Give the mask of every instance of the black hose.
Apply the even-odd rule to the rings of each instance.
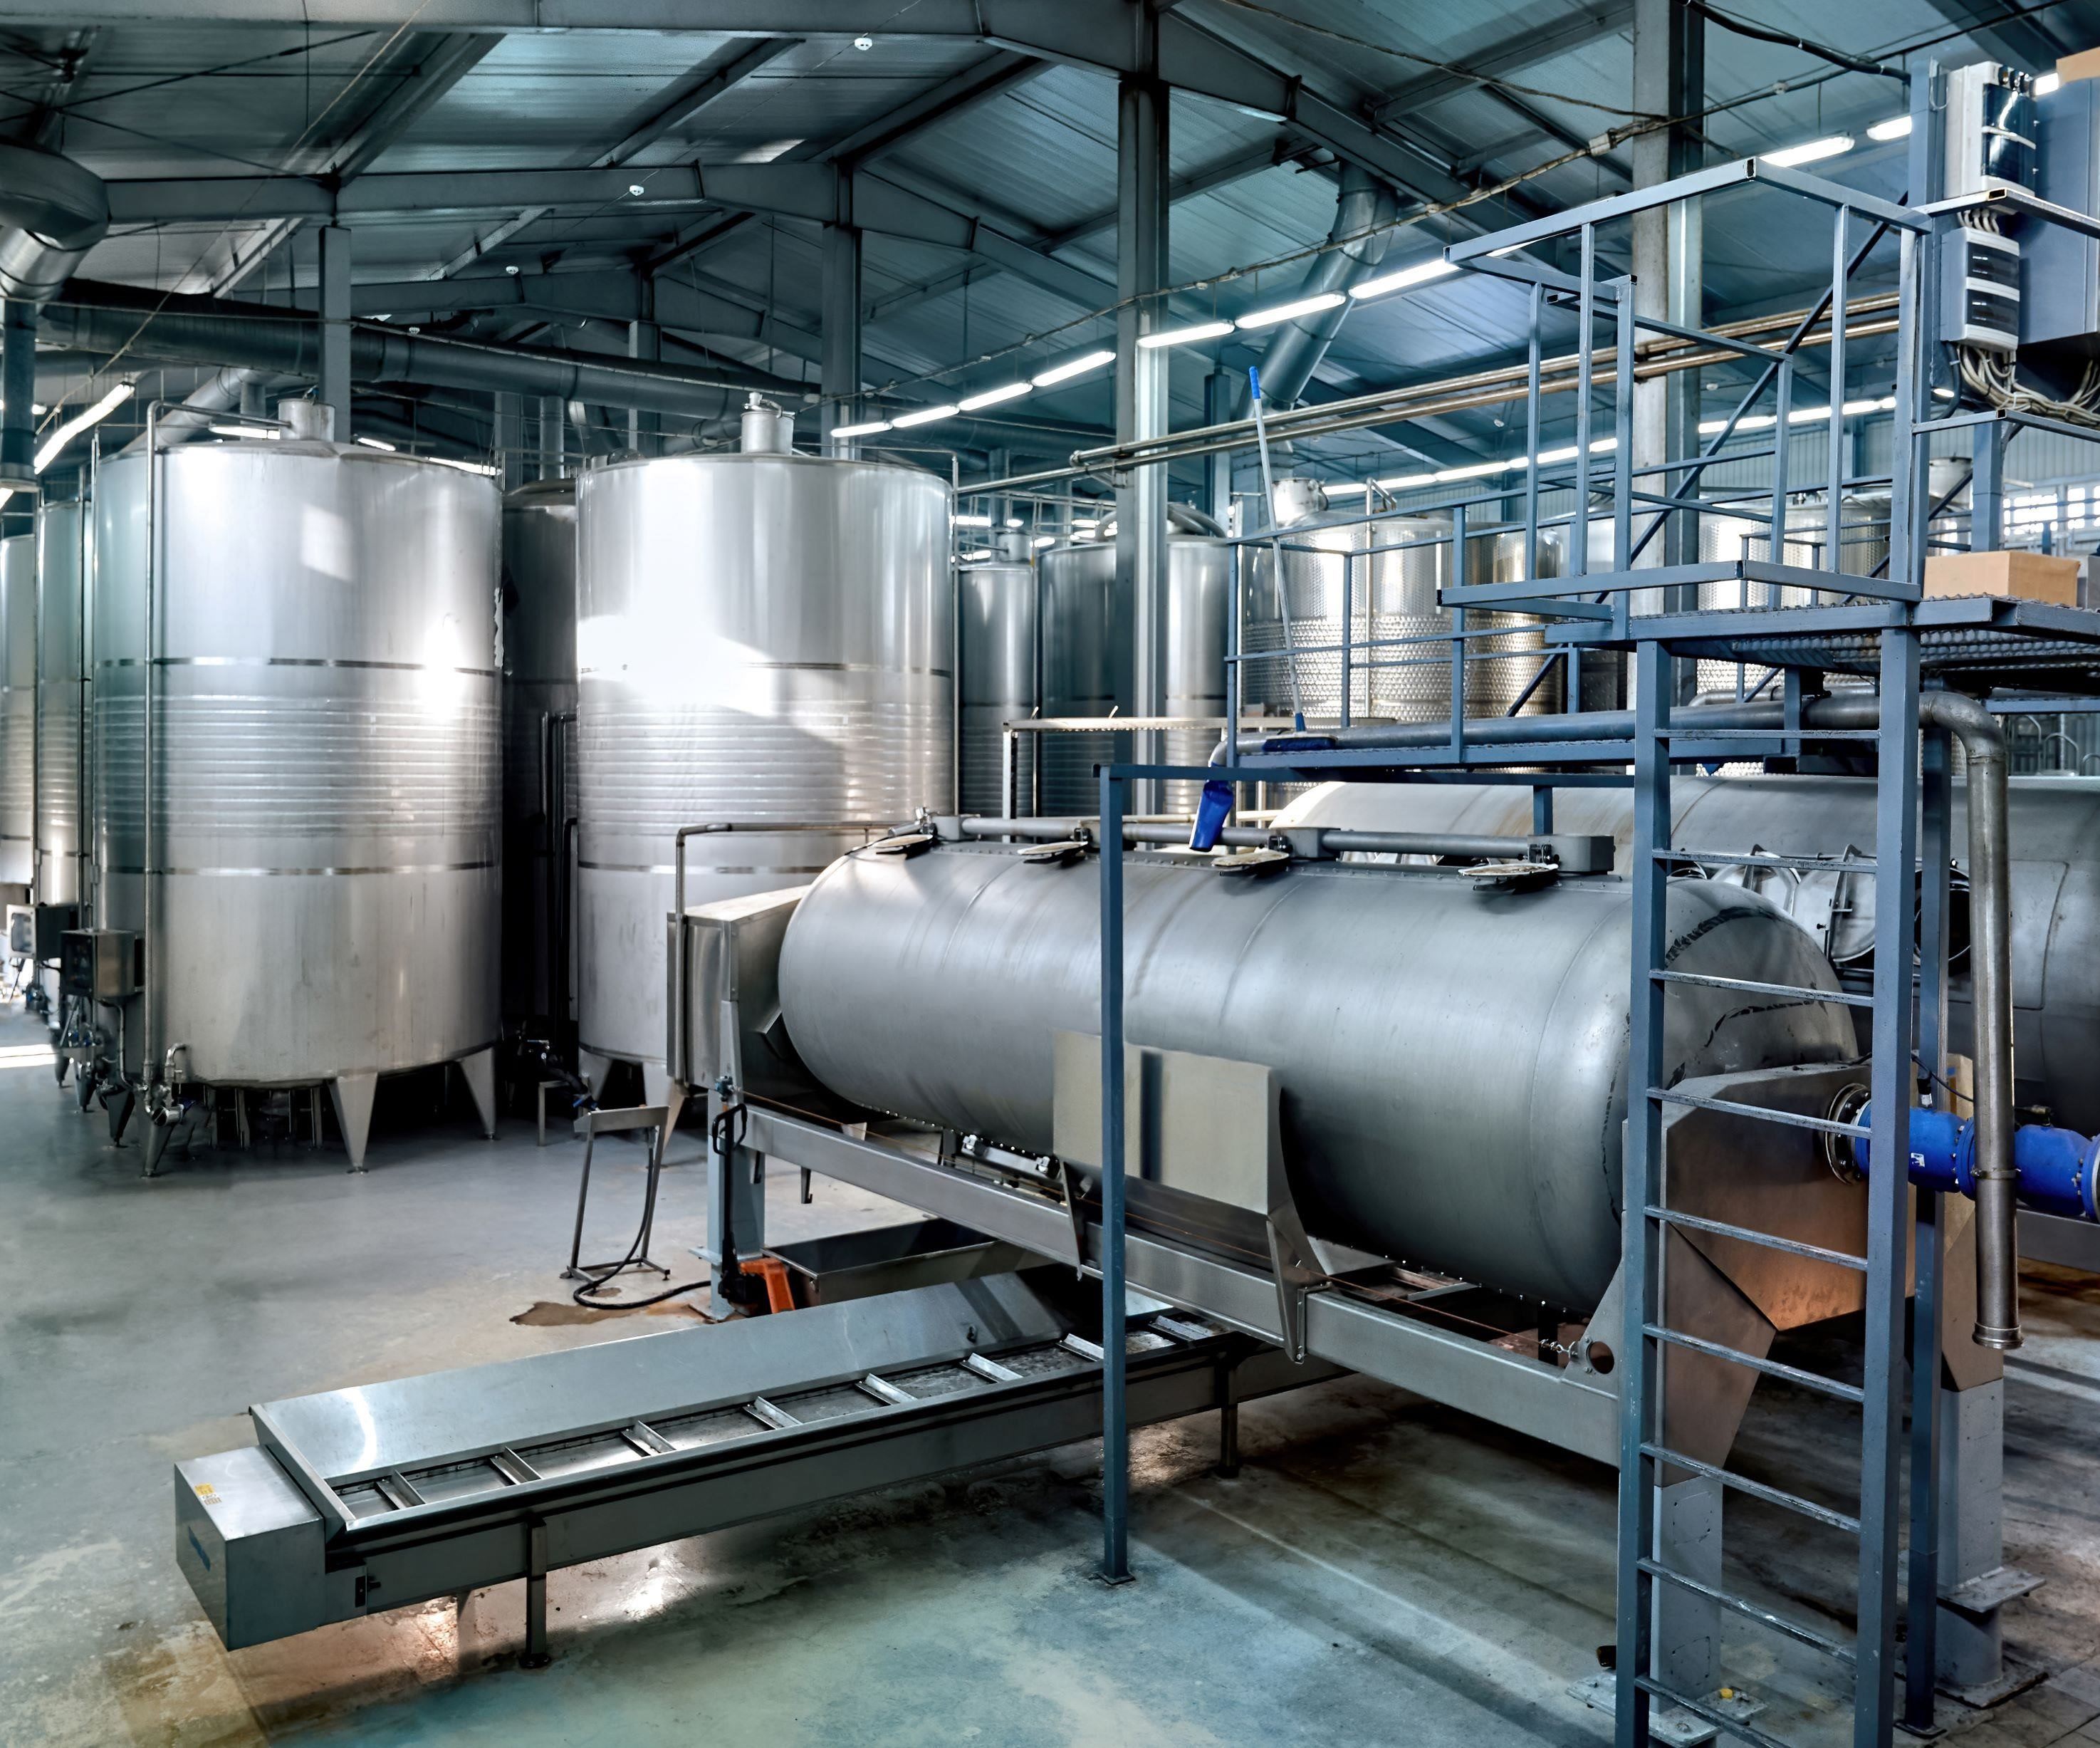
[[[712,1285],[706,1278],[665,1288],[645,1298],[623,1300],[615,1308],[589,1297],[639,1260],[644,1235],[651,1229],[658,1190],[658,1172],[651,1172],[640,1225],[625,1256],[620,1261],[588,1279],[571,1293],[572,1303],[587,1309],[638,1309],[660,1303]],[[740,1101],[726,1106],[710,1122],[710,1150],[726,1164],[735,1148],[741,1145],[748,1128],[748,1106]],[[724,1271],[734,1266],[727,1235],[724,1234]],[[654,1146],[662,1145],[660,1132]]]

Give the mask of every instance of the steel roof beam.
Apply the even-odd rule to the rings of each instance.
[[[1580,7],[1560,21],[1513,37],[1493,49],[1460,59],[1475,78],[1440,70],[1412,79],[1378,99],[1371,109],[1374,118],[1380,121],[1432,104],[1496,77],[1511,74],[1631,28],[1634,0],[1598,0]]]

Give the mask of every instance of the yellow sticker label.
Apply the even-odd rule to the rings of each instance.
[[[193,1490],[199,1499],[207,1503],[215,1503],[218,1498],[212,1483],[197,1484]]]

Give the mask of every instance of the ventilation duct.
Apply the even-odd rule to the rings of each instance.
[[[31,147],[0,143],[0,297],[41,304],[56,295],[86,253],[108,233],[110,213],[102,179],[69,159]]]
[[[1295,295],[1304,297],[1344,292],[1370,275],[1382,262],[1390,242],[1388,227],[1398,214],[1395,191],[1357,166],[1345,163],[1341,169],[1337,208],[1329,240],[1332,246],[1317,258]],[[1348,311],[1345,303],[1303,317],[1278,328],[1263,353],[1260,370],[1264,406],[1272,413],[1294,406],[1303,395]],[[1244,416],[1246,394],[1242,388],[1241,416]]]

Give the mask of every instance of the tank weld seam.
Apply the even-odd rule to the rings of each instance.
[[[167,867],[152,871],[157,875],[190,877],[230,876],[329,876],[385,874],[423,874],[487,870],[499,866],[496,859],[443,863],[298,867]],[[143,876],[148,871],[142,867],[110,864],[107,872],[126,876]]]
[[[489,679],[501,678],[500,669],[434,663],[386,661],[376,660],[273,656],[244,657],[198,656],[156,656],[149,663],[139,658],[108,658],[97,661],[97,669],[126,669],[150,665],[161,668],[199,667],[278,667],[449,673]]]
[[[787,661],[745,660],[719,663],[719,667],[742,671],[796,671],[924,676],[951,680],[954,673],[951,669],[908,664],[818,661]],[[624,669],[579,666],[578,678],[598,678],[621,673]]]

